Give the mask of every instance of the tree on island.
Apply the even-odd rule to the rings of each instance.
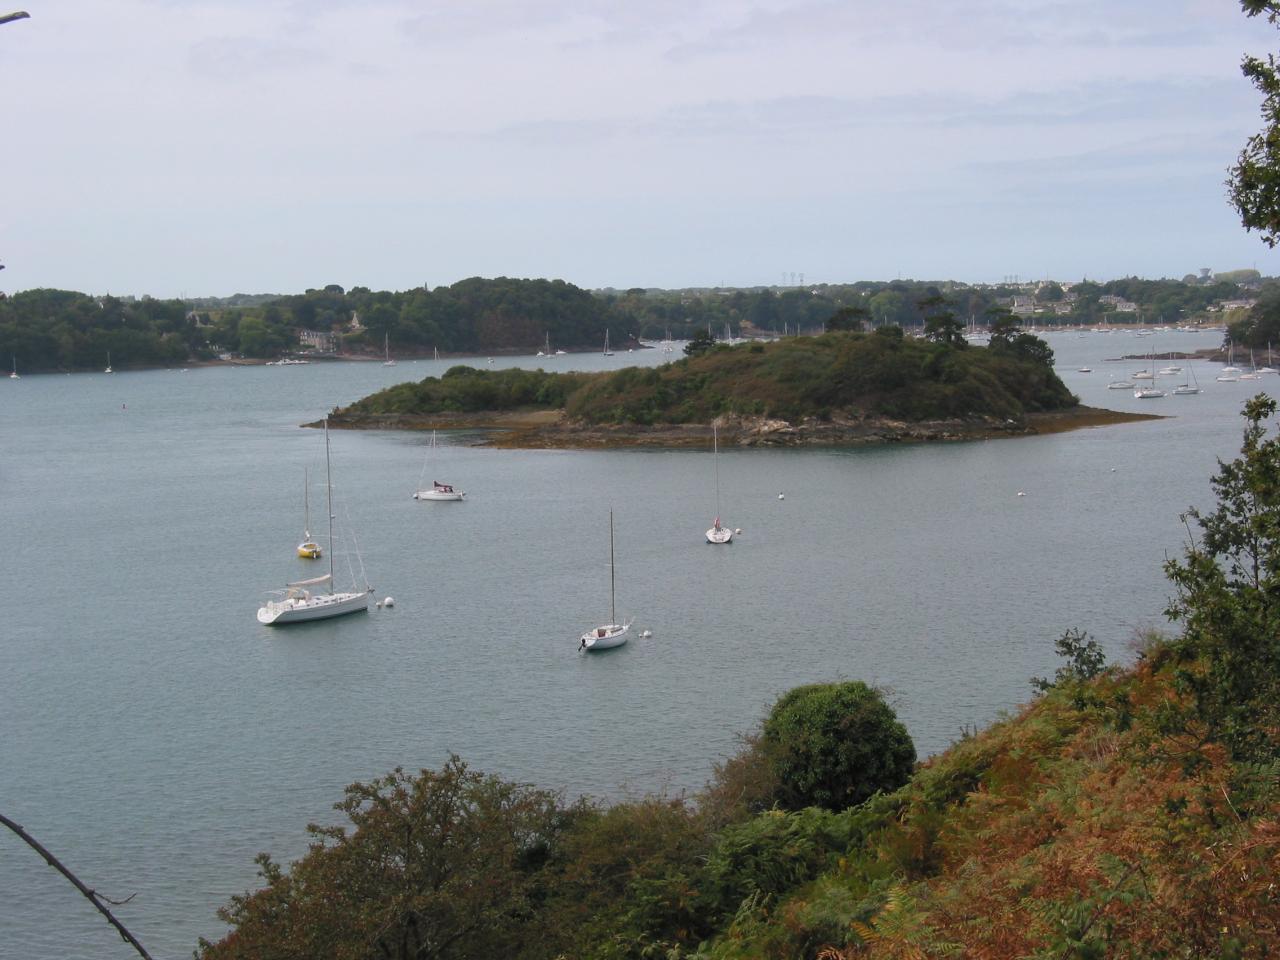
[[[933,294],[918,301],[917,305],[925,319],[924,326],[925,338],[956,347],[968,346],[964,336],[964,323],[956,317],[949,301],[939,294]]]

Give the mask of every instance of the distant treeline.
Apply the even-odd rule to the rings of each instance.
[[[440,377],[402,384],[364,398],[340,412],[359,416],[494,411],[524,408],[563,409],[572,417],[598,424],[662,424],[705,423],[724,413],[794,420],[810,417],[828,419],[835,415],[887,416],[915,421],[983,416],[1015,419],[1028,412],[1066,408],[1077,402],[1052,370],[1052,352],[1039,339],[1019,333],[988,347],[969,347],[907,337],[895,326],[869,333],[841,332],[762,343],[719,345],[661,367],[630,367],[607,373],[555,373],[514,369],[491,371],[457,365]]]
[[[1129,279],[1073,285],[1069,293],[1056,283],[977,287],[949,282],[893,281],[789,288],[587,291],[559,279],[470,278],[449,286],[393,292],[331,285],[291,296],[240,295],[222,300],[170,300],[121,298],[47,289],[25,291],[0,300],[0,359],[12,354],[24,371],[100,369],[109,351],[116,368],[176,364],[225,354],[266,359],[301,350],[303,330],[332,336],[334,353],[379,354],[386,342],[393,352],[467,354],[555,349],[582,350],[601,348],[607,330],[615,347],[637,339],[686,338],[709,330],[716,334],[819,332],[839,309],[860,310],[871,326],[895,325],[908,329],[924,325],[921,303],[941,296],[956,316],[982,325],[989,310],[1022,297],[1035,308],[1071,300],[1070,312],[1037,316],[1037,323],[1070,324],[1128,320],[1171,323],[1202,315],[1213,303],[1245,296],[1241,283],[1255,283],[1256,272],[1242,271],[1212,279],[1154,280]],[[1111,294],[1137,305],[1138,313],[1122,313],[1100,299]]]

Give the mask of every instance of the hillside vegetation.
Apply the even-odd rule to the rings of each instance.
[[[663,366],[594,374],[514,370],[489,371],[455,366],[441,377],[395,386],[365,398],[338,412],[347,417],[397,415],[426,416],[440,413],[563,408],[569,417],[586,422],[636,425],[704,423],[724,413],[795,421],[806,417],[865,416],[919,420],[982,417],[1016,420],[1028,412],[1062,409],[1076,403],[1051,368],[1052,354],[1041,340],[1021,333],[1014,341],[977,348],[903,337],[896,327],[870,334],[847,332],[720,347]]]
[[[309,828],[313,845],[289,870],[261,856],[262,889],[235,897],[221,915],[233,928],[222,941],[200,947],[203,960],[346,958],[515,958],[519,960],[852,960],[856,958],[1264,958],[1280,952],[1280,443],[1267,429],[1277,403],[1261,395],[1248,403],[1242,456],[1218,471],[1215,509],[1188,514],[1198,533],[1181,557],[1165,565],[1174,593],[1168,611],[1180,634],[1145,637],[1131,669],[1107,668],[1098,645],[1085,633],[1069,629],[1055,644],[1065,663],[1052,678],[1033,680],[1037,698],[1019,712],[917,766],[907,733],[877,692],[857,682],[801,687],[783,696],[740,753],[722,765],[704,791],[691,798],[651,797],[605,807],[474,772],[455,756],[441,771],[403,772],[351,786],[338,806],[348,825]]]

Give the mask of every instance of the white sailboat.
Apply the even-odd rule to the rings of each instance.
[[[20,379],[19,375],[16,369],[16,355],[11,355],[13,365],[11,374],[9,376],[10,379]]]
[[[1222,368],[1216,380],[1220,382],[1236,382],[1239,378],[1240,368],[1233,366],[1233,359],[1234,347],[1232,343],[1229,348],[1227,365]]]
[[[1194,369],[1190,362],[1188,362],[1188,371],[1190,375],[1190,381],[1175,386],[1171,393],[1174,395],[1195,395],[1200,393],[1201,389],[1195,376]]]
[[[387,333],[384,333],[384,355],[385,357],[383,366],[396,366],[396,361],[389,356],[389,337]]]
[[[309,512],[309,476],[307,470],[304,466],[304,539],[297,547],[298,556],[305,559],[317,559],[321,557],[323,552],[319,544],[312,538],[309,528],[310,523]]]
[[[593,628],[581,636],[579,651],[599,651],[624,645],[632,622],[619,623],[616,614],[616,577],[614,547],[614,534],[613,513],[610,509],[610,593],[611,601],[610,622]]]
[[[1252,347],[1250,350],[1250,368],[1249,372],[1243,372],[1239,374],[1238,379],[1243,380],[1255,381],[1261,379],[1261,375],[1256,366]]]
[[[330,618],[355,612],[367,612],[370,586],[363,592],[339,592],[334,590],[333,546],[333,512],[329,438],[326,419],[324,425],[326,453],[326,476],[330,558],[329,573],[322,576],[288,583],[285,590],[274,592],[282,598],[269,601],[257,610],[257,620],[264,625],[276,625]]]
[[[105,368],[104,373],[110,374],[113,373],[113,370],[110,358],[110,354],[107,350],[107,364]]]
[[[430,487],[425,487],[425,479],[427,468],[436,449],[436,432],[433,430],[430,444],[426,453],[417,489],[412,496],[415,500],[434,501],[463,501],[466,492],[454,489],[453,485],[434,480]]]
[[[606,328],[603,351],[603,356],[614,356],[613,352],[610,348],[609,337],[609,330]]]
[[[732,529],[721,524],[719,504],[718,455],[718,429],[713,421],[713,458],[715,474],[715,492],[716,514],[713,526],[706,531],[707,542],[714,544],[727,544],[731,542],[734,534]]]

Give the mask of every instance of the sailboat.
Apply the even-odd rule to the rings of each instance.
[[[16,356],[11,355],[13,364],[11,373],[9,376],[10,379],[20,379],[19,375],[16,369]]]
[[[282,599],[269,601],[257,610],[257,620],[264,625],[276,625],[330,618],[356,612],[367,612],[370,586],[363,592],[339,592],[334,590],[333,546],[333,511],[329,437],[326,417],[324,422],[326,457],[326,478],[330,557],[329,573],[323,576],[287,583],[285,591],[275,591]]]
[[[1261,379],[1261,375],[1256,366],[1252,347],[1250,350],[1250,371],[1246,373],[1240,373],[1238,379],[1241,380],[1248,380],[1253,381]]]
[[[615,569],[613,513],[610,509],[609,529],[610,533],[610,593],[611,601],[610,622],[593,628],[582,635],[579,650],[596,651],[614,648],[625,644],[631,622],[619,623],[616,614],[616,573]]]
[[[1234,382],[1238,380],[1239,368],[1233,365],[1234,344],[1230,344],[1229,348],[1227,365],[1222,368],[1219,375],[1216,379],[1220,382]]]
[[[304,466],[304,540],[297,546],[297,553],[299,557],[307,559],[319,559],[322,555],[322,549],[318,543],[313,540],[309,530],[310,521],[309,514],[309,479],[307,470]]]
[[[388,334],[384,333],[384,356],[385,354],[384,366],[396,366],[396,361],[389,356],[389,339]]]
[[[613,352],[610,348],[609,339],[609,332],[606,327],[603,351],[603,356],[614,356]]]
[[[1185,382],[1174,387],[1172,395],[1193,395],[1198,394],[1202,391],[1199,387],[1197,378],[1195,376],[1193,367],[1188,361],[1188,371],[1190,374],[1191,382]]]
[[[714,544],[727,544],[731,542],[734,530],[721,524],[719,512],[718,448],[718,429],[713,421],[713,460],[715,467],[715,484],[716,516],[712,527],[706,531],[707,542]]]
[[[546,340],[544,349],[539,351],[536,355],[538,357],[544,357],[551,356],[552,354],[549,342],[549,331],[546,335]]]
[[[430,444],[426,454],[417,489],[413,495],[413,499],[435,501],[462,501],[466,495],[464,491],[456,490],[452,485],[433,480],[432,486],[428,488],[424,486],[427,468],[436,449],[436,432],[433,430]]]
[[[111,364],[110,355],[109,351],[107,351],[107,364],[105,368],[104,373],[110,374],[114,372]]]

